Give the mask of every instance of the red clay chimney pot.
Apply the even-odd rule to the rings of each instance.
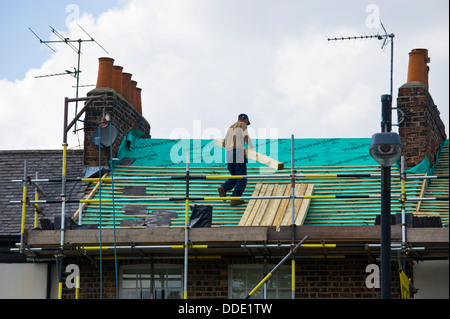
[[[122,85],[122,75],[123,67],[114,65],[113,68],[113,86],[112,88],[117,92],[122,95],[123,94]]]
[[[114,59],[107,57],[100,57],[99,60],[98,76],[97,81],[96,87],[107,87],[112,88],[113,84],[113,67]]]
[[[417,49],[413,49],[409,54],[409,60],[408,71],[407,82],[418,81],[424,83],[428,90],[428,68],[427,64],[428,64],[430,60],[428,56],[428,49],[419,48]]]
[[[136,92],[137,82],[133,80],[131,81],[130,92],[130,104],[133,105],[134,108],[136,108]]]
[[[142,89],[138,87],[136,89],[136,109],[138,112],[138,113],[142,115],[142,104],[141,95]]]
[[[122,89],[123,93],[122,95],[129,103],[130,101],[131,84],[131,80],[132,74],[124,72],[122,74]]]

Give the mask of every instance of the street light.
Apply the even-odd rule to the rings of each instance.
[[[383,167],[390,167],[397,161],[400,156],[402,150],[402,146],[399,135],[397,133],[389,132],[383,132],[381,133],[375,133],[372,137],[370,148],[370,153],[373,158]]]
[[[381,166],[381,241],[381,295],[383,299],[390,299],[391,297],[391,231],[391,213],[390,208],[391,194],[391,167],[398,159],[402,151],[402,147],[399,134],[390,132],[391,128],[391,124],[392,100],[390,95],[383,95],[381,100],[382,102],[382,133],[375,133],[372,137],[370,148],[370,154]]]

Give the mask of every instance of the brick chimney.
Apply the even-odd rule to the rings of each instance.
[[[401,109],[404,113],[404,120],[399,126],[399,133],[403,147],[402,155],[405,156],[406,169],[409,169],[421,163],[428,156],[429,166],[435,163],[437,153],[441,145],[447,138],[445,131],[445,127],[440,117],[440,113],[429,92],[428,81],[429,66],[427,65],[430,61],[427,49],[413,49],[409,54],[409,60],[407,82],[399,88],[397,103],[397,108]],[[399,119],[403,116],[398,113]]]
[[[115,157],[121,142],[131,129],[138,129],[145,133],[143,137],[150,138],[150,126],[146,119],[142,116],[141,93],[141,89],[136,89],[137,82],[132,79],[132,74],[123,72],[123,67],[113,65],[114,59],[101,57],[99,61],[98,75],[96,88],[88,93],[88,96],[94,95],[107,94],[107,99],[94,101],[87,109],[85,113],[84,138],[84,163],[85,167],[91,167],[99,166],[99,156],[98,147],[93,140],[93,134],[98,128],[104,112],[110,115],[111,123],[117,130],[117,137],[112,146],[113,157]],[[101,150],[102,156],[101,160],[102,166],[108,166],[109,155],[110,151],[108,147]],[[131,84],[132,80],[134,87],[133,97],[131,97]]]

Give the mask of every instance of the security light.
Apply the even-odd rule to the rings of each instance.
[[[399,135],[393,132],[383,132],[381,133],[375,133],[372,137],[370,148],[370,153],[373,158],[383,167],[391,167],[398,159],[402,151],[402,147]]]

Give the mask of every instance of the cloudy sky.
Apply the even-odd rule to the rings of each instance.
[[[382,49],[382,42],[376,39],[330,42],[327,37],[384,34],[379,22],[381,20],[389,33],[394,33],[394,108],[398,88],[406,82],[409,51],[415,48],[427,48],[431,57],[429,81],[430,92],[441,113],[448,136],[449,98],[449,2],[445,0],[431,0],[426,2],[415,0],[364,1],[358,0],[331,1],[269,0],[102,0],[92,1],[33,0],[1,1],[0,16],[2,46],[0,54],[0,149],[61,149],[64,97],[75,97],[75,79],[68,75],[40,78],[35,76],[61,73],[76,67],[77,54],[63,43],[51,44],[56,53],[44,45],[30,32],[29,27],[43,40],[57,40],[49,25],[69,39],[89,39],[78,25],[82,26],[108,53],[93,42],[82,42],[80,85],[96,84],[99,57],[110,56],[129,73],[142,89],[143,112],[151,127],[151,135],[156,138],[168,138],[184,131],[184,137],[209,138],[211,132],[220,136],[242,111],[250,116],[254,138],[277,137],[316,138],[339,137],[370,137],[380,131],[381,111],[380,97],[390,91],[390,45]],[[76,148],[83,140],[82,134],[69,133],[69,148]],[[80,96],[85,96],[92,87],[80,88]]]

